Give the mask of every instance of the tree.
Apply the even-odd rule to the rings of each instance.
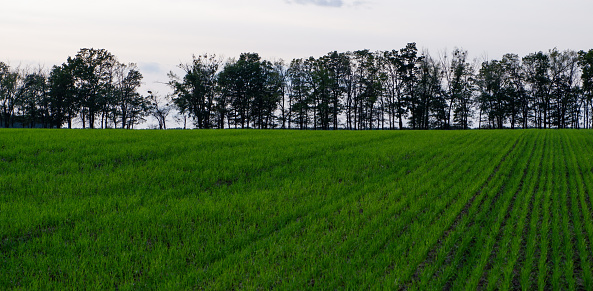
[[[255,80],[255,76],[259,70],[259,66],[260,60],[259,55],[250,53],[241,54],[239,61],[230,60],[219,74],[218,80],[221,92],[229,98],[230,113],[235,127],[239,125],[243,128],[248,127],[251,120],[251,105],[256,88]]]
[[[332,122],[331,120],[333,109],[331,108],[333,104],[331,99],[330,88],[330,73],[327,67],[326,59],[323,58],[315,59],[311,57],[307,60],[307,64],[310,70],[311,93],[310,97],[312,102],[312,108],[314,113],[314,117],[313,121],[315,130],[316,128],[327,130]]]
[[[279,68],[268,61],[262,61],[259,70],[254,76],[253,81],[256,83],[254,85],[260,88],[253,93],[253,102],[251,107],[254,127],[265,129],[275,127],[275,112],[280,102],[283,92],[284,83],[282,79],[281,72],[277,70]]]
[[[310,75],[303,59],[294,59],[290,64],[287,71],[289,83],[288,88],[288,95],[291,115],[289,115],[289,129],[292,120],[295,122],[299,129],[306,129],[310,121],[309,117],[311,86]]]
[[[556,49],[530,54],[522,58],[515,54],[504,54],[500,60],[485,60],[479,68],[468,60],[467,51],[457,49],[434,60],[426,51],[419,55],[415,43],[410,43],[398,50],[372,52],[365,50],[341,53],[334,51],[318,58],[294,59],[287,65],[282,60],[274,62],[264,60],[256,53],[245,53],[224,63],[213,55],[193,56],[192,62],[178,65],[185,72],[181,77],[169,72],[169,84],[175,92],[169,96],[184,126],[191,118],[197,128],[266,128],[335,129],[341,127],[349,129],[400,128],[425,129],[470,128],[476,116],[479,127],[500,128],[508,127],[575,128],[593,126],[593,51],[560,51]],[[83,127],[94,128],[100,118],[100,128],[114,127],[132,128],[150,115],[157,119],[160,128],[166,128],[166,118],[172,109],[152,94],[147,96],[137,93],[143,78],[135,64],[122,64],[110,53],[103,49],[84,48],[60,66],[54,66],[50,72],[14,69],[0,62],[0,126],[29,126],[60,127],[65,123],[71,128],[73,118],[80,118]]]
[[[10,127],[14,121],[15,110],[23,95],[24,80],[23,75],[18,68],[13,70],[6,64],[0,61],[0,112],[1,116],[0,120],[6,128]]]
[[[347,104],[352,107],[346,112],[349,117],[349,127],[356,129],[370,129],[374,128],[374,122],[379,122],[383,119],[379,114],[383,112],[377,108],[377,103],[383,94],[383,84],[387,76],[380,71],[378,54],[373,53],[368,50],[360,50],[352,53],[351,58],[353,67],[350,81],[352,84],[346,86],[348,94]]]
[[[508,114],[510,118],[510,123],[511,129],[514,129],[517,123],[521,124],[522,128],[527,128],[529,119],[530,107],[530,99],[524,87],[525,74],[519,56],[515,54],[505,54],[502,59],[500,64],[503,71],[503,89],[509,100],[508,107]]]
[[[146,115],[146,113],[136,109],[149,108],[150,103],[152,100],[148,97],[146,98],[137,92],[141,85],[142,75],[135,64],[131,63],[126,65],[126,64],[117,63],[114,67],[113,92],[113,103],[111,109],[111,113],[114,125],[116,128],[119,120],[121,121],[121,128],[129,128],[133,125],[128,121],[142,118],[137,114]]]
[[[556,49],[549,51],[550,61],[550,69],[551,83],[550,92],[553,97],[552,102],[552,124],[559,128],[566,128],[573,124],[573,120],[578,120],[578,111],[576,105],[578,104],[577,71],[578,56],[577,52],[570,50],[560,52]]]
[[[474,67],[467,60],[467,51],[457,48],[453,50],[450,59],[446,52],[441,59],[441,65],[443,68],[443,73],[445,84],[444,98],[447,103],[447,121],[446,128],[450,128],[453,126],[464,129],[468,129],[471,121],[474,86]]]
[[[492,128],[503,128],[507,117],[507,109],[508,99],[503,90],[503,72],[501,63],[497,60],[483,62],[477,78],[477,83],[479,88],[480,96],[478,100],[480,108],[480,128],[481,126],[481,118],[482,114],[486,115],[489,122],[488,126]]]
[[[46,129],[50,123],[50,117],[51,119],[49,108],[48,88],[47,77],[41,68],[38,71],[30,73],[24,73],[23,95],[19,103],[23,119],[23,127],[25,126],[34,127],[40,124]]]
[[[473,91],[473,68],[470,63],[467,62],[467,51],[463,51],[456,49],[453,53],[453,57],[451,67],[453,77],[451,87],[450,96],[452,97],[454,106],[453,113],[453,118],[455,125],[463,129],[468,129],[470,124],[471,112],[471,107]]]
[[[549,74],[550,62],[548,55],[547,55],[540,51],[540,52],[529,54],[523,58],[523,67],[525,74],[525,78],[526,92],[533,103],[534,119],[534,124],[539,128],[547,128],[549,124],[548,120],[550,105],[550,88],[551,82]]]
[[[281,123],[281,128],[287,128],[287,122],[290,128],[290,119],[291,115],[290,106],[290,99],[287,99],[288,81],[287,69],[283,60],[280,60],[273,63],[274,69],[277,74],[277,81],[280,87],[279,90],[280,99],[279,104],[280,115],[278,119]]]
[[[417,120],[418,128],[422,129],[437,128],[443,129],[448,127],[447,104],[445,100],[441,83],[443,74],[440,64],[431,57],[428,53],[424,53],[419,63],[418,76],[418,80],[415,90],[419,101],[417,109]]]
[[[403,129],[403,118],[405,118],[406,113],[402,80],[400,76],[402,61],[400,58],[399,51],[395,50],[390,51],[385,51],[381,60],[382,69],[386,77],[385,84],[386,105],[388,114],[388,122],[391,129],[395,129],[395,121],[397,117],[399,129]]]
[[[142,77],[135,64],[122,64],[110,53],[103,49],[92,49],[82,48],[74,58],[69,57],[66,62],[59,66],[53,66],[49,73],[40,68],[36,71],[13,69],[0,62],[0,124],[8,127],[13,125],[18,114],[18,122],[24,126],[62,127],[66,121],[71,129],[74,117],[80,116],[83,128],[96,126],[96,119],[100,116],[101,128],[109,127],[111,121],[115,126],[121,121],[122,127],[132,128],[136,124],[143,121],[148,112],[147,100],[136,91],[141,85]]]
[[[217,74],[221,61],[217,59],[215,55],[209,55],[205,54],[197,57],[194,54],[192,63],[186,64],[180,64],[179,67],[183,70],[185,74],[182,79],[171,72],[169,75],[170,80],[169,84],[174,90],[172,101],[181,112],[188,112],[190,116],[194,118],[195,123],[198,128],[210,129],[213,125],[214,104],[217,86]]]
[[[405,48],[400,49],[399,54],[400,63],[399,72],[400,81],[402,86],[403,99],[411,116],[408,124],[414,129],[416,129],[422,114],[422,110],[418,108],[420,102],[416,93],[415,89],[417,85],[418,78],[417,69],[418,71],[417,65],[423,58],[417,56],[418,51],[415,43],[408,43]]]
[[[268,61],[262,61],[260,57],[257,53],[242,53],[237,61],[232,60],[225,65],[218,77],[221,93],[229,98],[231,113],[233,117],[235,126],[239,125],[243,128],[251,126],[258,128],[269,128],[275,126],[275,112],[281,99],[283,83],[281,76],[281,72],[277,71],[272,63]]]
[[[585,52],[581,50],[578,54],[579,54],[579,65],[582,72],[581,77],[582,83],[583,99],[585,103],[584,116],[584,124],[585,128],[590,128],[593,126],[591,116],[593,109],[593,49],[589,49],[591,50]]]
[[[51,71],[48,79],[49,87],[49,107],[52,117],[52,122],[55,127],[61,128],[63,123],[67,122],[68,128],[72,128],[72,121],[75,117],[80,106],[79,101],[76,97],[75,82],[71,68],[72,67],[65,63],[60,66],[54,66]]]
[[[168,103],[163,104],[163,101],[165,101],[169,98],[166,98],[163,100],[156,95],[151,91],[148,91],[149,95],[148,99],[150,103],[150,112],[153,117],[157,120],[159,125],[159,129],[163,130],[166,129],[166,119],[170,112],[171,108],[170,104]]]
[[[104,49],[83,48],[78,52],[74,58],[68,58],[67,62],[71,69],[74,80],[75,96],[79,99],[80,107],[80,114],[84,129],[87,121],[90,128],[94,128],[96,118],[98,114],[104,112],[110,101],[108,98],[112,96],[110,93],[113,74],[113,68],[116,64],[116,59],[111,53]]]
[[[334,51],[322,57],[318,60],[318,66],[324,68],[325,79],[324,92],[328,95],[327,98],[328,109],[327,124],[324,124],[326,128],[333,127],[335,130],[339,125],[339,115],[343,109],[343,104],[342,99],[347,90],[347,77],[350,73],[350,59],[347,54]]]

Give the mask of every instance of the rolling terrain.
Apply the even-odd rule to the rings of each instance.
[[[592,289],[593,193],[593,130],[349,131],[212,130],[200,131],[50,130],[0,129],[0,289],[62,289],[66,288],[129,289],[344,289],[470,289]]]

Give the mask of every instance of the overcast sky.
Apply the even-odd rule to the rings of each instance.
[[[521,55],[556,47],[560,49],[587,50],[593,48],[593,0],[405,0],[374,0],[364,1],[336,0],[111,0],[96,1],[76,0],[15,0],[3,2],[0,20],[0,60],[15,66],[19,64],[40,64],[46,67],[62,63],[83,47],[106,48],[121,61],[138,63],[145,78],[145,90],[155,90],[154,81],[167,81],[166,73],[182,62],[188,62],[193,54],[213,53],[227,57],[236,57],[243,52],[256,52],[268,60],[317,57],[334,50],[343,51],[364,49],[387,50],[403,48],[408,42],[416,42],[420,49],[427,49],[433,54],[458,47],[468,50],[471,57],[487,57],[498,60],[504,53],[512,52]]]

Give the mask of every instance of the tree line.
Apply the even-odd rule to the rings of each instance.
[[[238,57],[225,60],[206,54],[193,57],[192,62],[179,64],[182,74],[168,73],[168,83],[172,90],[165,104],[150,92],[147,96],[138,93],[143,78],[136,65],[121,63],[105,49],[82,49],[60,66],[55,66],[49,71],[16,69],[0,62],[0,126],[10,127],[17,123],[24,126],[61,127],[78,120],[84,128],[132,128],[152,115],[164,130],[169,112],[177,111],[184,126],[188,120],[197,128],[213,128],[376,129],[403,129],[534,128],[591,128],[593,108],[593,51],[552,50],[525,55],[506,54],[499,60],[469,61],[467,51],[459,49],[433,57],[427,51],[419,52],[414,42],[398,50],[376,51],[331,52],[318,58],[294,59],[290,62],[262,60],[258,53],[243,53]]]
[[[108,127],[132,128],[143,121],[152,111],[151,100],[152,96],[143,96],[137,92],[143,77],[134,63],[125,64],[118,61],[114,55],[103,49],[82,49],[73,57],[69,57],[66,62],[59,66],[53,66],[49,72],[39,69],[33,70],[29,68],[13,68],[0,61],[0,126],[13,128],[17,124],[24,127],[62,128],[65,124],[71,129],[74,119],[78,118],[83,128]]]

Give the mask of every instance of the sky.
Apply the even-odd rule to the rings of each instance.
[[[74,56],[80,48],[102,48],[108,50],[124,63],[136,63],[145,77],[142,91],[153,90],[164,96],[169,89],[163,83],[168,81],[167,72],[177,70],[176,65],[191,61],[192,55],[215,54],[224,58],[237,57],[244,52],[257,52],[263,59],[271,60],[318,57],[335,50],[342,52],[366,49],[373,51],[399,49],[411,42],[416,42],[419,49],[428,51],[433,55],[459,48],[467,50],[471,58],[500,59],[504,53],[515,53],[520,56],[539,51],[546,51],[555,47],[559,49],[587,50],[593,48],[593,0],[406,0],[130,0],[108,0],[98,1],[76,0],[19,0],[3,2],[0,14],[0,60],[12,66],[22,65],[50,67],[65,62],[68,56]]]

